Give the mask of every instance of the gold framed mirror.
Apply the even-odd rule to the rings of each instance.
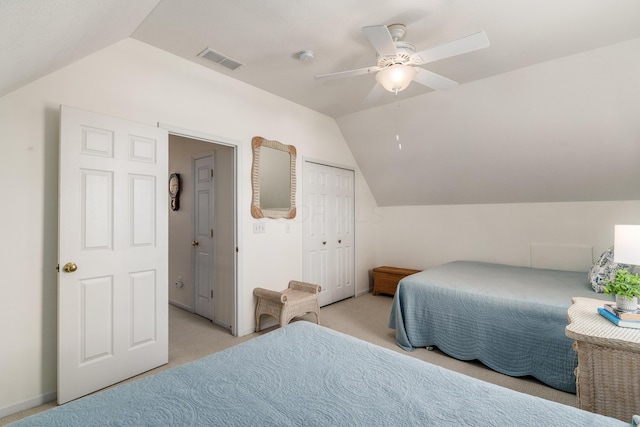
[[[253,154],[252,171],[252,194],[251,213],[254,218],[283,218],[290,219],[295,218],[296,212],[295,200],[296,182],[296,148],[291,145],[287,145],[257,136],[252,138],[252,150]]]

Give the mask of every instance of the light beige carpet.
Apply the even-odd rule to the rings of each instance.
[[[575,395],[555,390],[531,378],[514,378],[494,372],[477,362],[462,362],[449,357],[437,350],[431,351],[422,348],[411,352],[404,351],[395,344],[395,331],[388,328],[387,323],[393,297],[382,295],[374,296],[370,293],[360,297],[349,299],[321,308],[320,323],[324,326],[418,359],[428,362],[515,390],[573,406],[578,403]],[[185,363],[224,349],[273,330],[277,326],[240,338],[233,337],[227,330],[214,325],[206,319],[173,306],[169,306],[169,363],[128,381]],[[0,419],[0,426],[27,416],[55,406],[53,402]],[[309,315],[309,319],[314,319],[314,315]]]

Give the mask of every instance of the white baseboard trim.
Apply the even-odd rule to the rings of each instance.
[[[356,293],[355,297],[359,297],[367,294],[371,292],[372,292],[373,288],[369,288],[369,289],[362,290]]]
[[[173,305],[180,308],[193,313],[194,311],[195,310],[191,307],[187,305],[177,301],[169,299],[169,304]]]
[[[56,400],[57,396],[57,391],[53,391],[23,401],[0,408],[0,418],[2,418],[16,413],[25,410],[33,408],[52,401]]]
[[[261,331],[277,325],[279,325],[279,321],[271,316],[262,316],[260,327]],[[242,337],[256,332],[254,323],[252,323],[250,327],[245,329],[241,331],[238,331],[239,333],[238,337]]]

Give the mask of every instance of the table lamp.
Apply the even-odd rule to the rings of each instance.
[[[614,230],[614,261],[617,263],[640,265],[640,225],[615,225]]]

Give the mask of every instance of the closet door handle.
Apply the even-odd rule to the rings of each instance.
[[[323,245],[327,245],[325,244],[328,242],[324,241],[322,243]]]
[[[342,241],[343,240],[338,240],[339,245]]]

